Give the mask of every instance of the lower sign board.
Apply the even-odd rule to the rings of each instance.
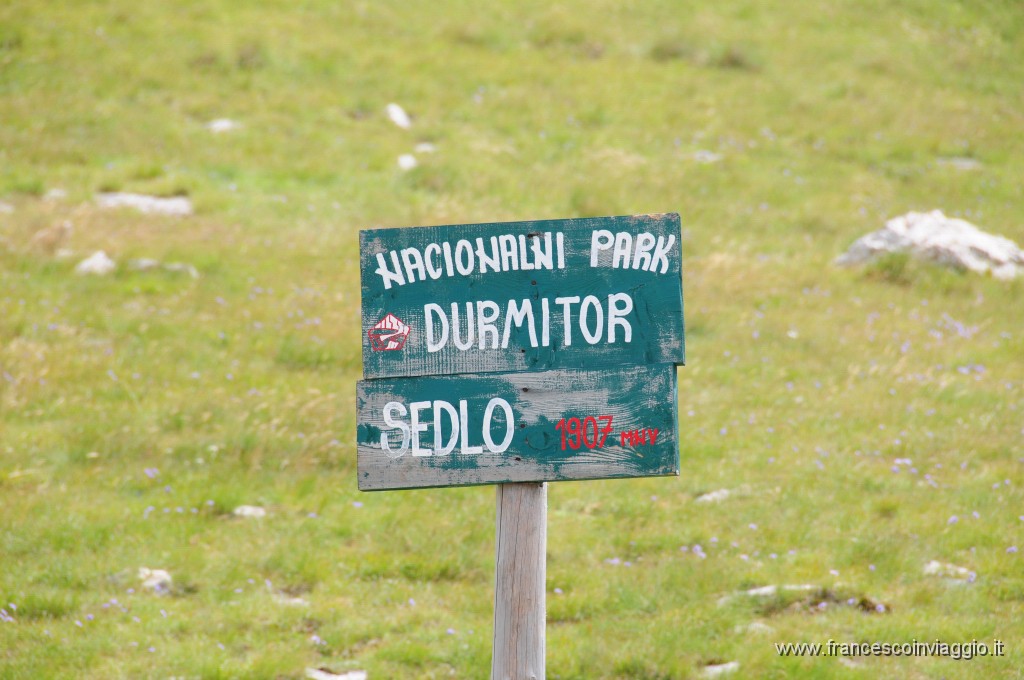
[[[679,475],[676,367],[672,364],[654,364],[601,370],[562,369],[528,373],[406,377],[360,381],[357,385],[357,416],[358,486],[363,491],[486,484]]]

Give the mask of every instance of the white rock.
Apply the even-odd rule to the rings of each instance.
[[[774,596],[780,592],[802,592],[814,590],[819,587],[808,584],[785,584],[783,585],[769,585],[742,591],[721,597],[718,601],[718,605],[722,606],[740,597],[769,597]]]
[[[849,265],[867,262],[884,253],[905,252],[921,258],[978,272],[991,271],[996,278],[1009,279],[1024,274],[1024,252],[1011,240],[984,232],[965,220],[947,217],[939,209],[926,213],[911,212],[887,221],[885,228],[866,235],[853,243],[846,253],[837,258],[836,264]]]
[[[336,673],[322,669],[306,668],[306,677],[312,680],[367,680],[368,676],[367,671],[357,670],[340,673]]]
[[[15,210],[13,206],[9,204],[4,202],[0,202],[0,214],[12,214]]]
[[[233,120],[226,118],[218,118],[207,123],[206,128],[214,133],[224,133],[241,127],[240,124]]]
[[[417,158],[411,154],[403,154],[398,157],[397,162],[400,169],[407,171],[414,169],[418,164]]]
[[[745,626],[736,626],[733,631],[737,634],[744,634],[748,633],[755,634],[767,634],[772,633],[776,630],[771,626],[759,621],[754,621]]]
[[[735,661],[731,661],[726,663],[706,666],[702,671],[702,677],[716,677],[734,672],[738,670],[740,666],[739,662]]]
[[[708,150],[698,150],[692,156],[695,161],[702,163],[714,163],[719,161],[722,159],[722,155]]]
[[[140,567],[138,571],[138,576],[142,583],[143,589],[153,590],[159,592],[166,592],[172,584],[172,577],[166,570],[158,569],[151,569],[144,567]]]
[[[720,489],[700,495],[696,498],[694,502],[702,503],[719,502],[729,497],[732,492],[727,489]]]
[[[243,505],[236,508],[233,512],[234,515],[240,517],[248,517],[261,518],[266,516],[266,510],[262,507],[246,505]]]
[[[411,120],[403,108],[398,103],[389,103],[386,107],[386,112],[390,120],[399,127],[405,129],[409,129],[412,124]]]
[[[432,153],[436,152],[437,148],[433,143],[427,142],[422,142],[415,145],[414,150],[418,153]]]
[[[780,586],[775,585],[771,585],[745,590],[742,594],[755,597],[759,597],[772,596],[781,591],[791,592],[816,590],[817,586],[809,584],[785,584]]]
[[[136,259],[133,259],[128,262],[129,269],[137,271],[149,271],[157,268],[161,265],[159,261],[151,258],[140,258]]]
[[[969,569],[949,563],[942,563],[936,560],[931,560],[925,566],[922,572],[926,575],[958,579],[971,579],[972,573]]]
[[[54,256],[57,260],[64,261],[73,258],[75,254],[73,250],[66,248],[59,248],[55,251]]]
[[[98,275],[105,275],[110,273],[116,269],[116,264],[112,259],[108,257],[104,251],[97,251],[94,254],[78,263],[75,268],[75,273],[83,275],[87,274]]]
[[[67,197],[67,193],[64,189],[58,188],[54,188],[47,191],[44,195],[42,200],[51,201],[57,201],[65,199]]]
[[[164,265],[164,269],[171,272],[176,272],[187,273],[191,278],[195,279],[199,278],[199,273],[193,265],[179,262],[172,262]]]
[[[131,270],[143,272],[155,270],[162,267],[166,271],[178,273],[186,273],[192,278],[199,278],[199,273],[193,265],[186,263],[174,262],[163,264],[158,260],[151,258],[137,258],[129,261],[128,266]]]
[[[299,606],[304,607],[309,606],[309,602],[301,597],[295,597],[289,596],[283,593],[278,593],[273,596],[274,601],[280,604],[288,606]]]
[[[961,171],[971,171],[981,169],[982,163],[975,159],[967,157],[946,157],[937,159],[938,165],[945,165]]]
[[[192,214],[193,208],[190,200],[184,196],[163,198],[131,193],[114,192],[112,193],[102,193],[97,196],[97,201],[101,208],[112,208],[131,207],[147,214],[158,214],[183,216]]]

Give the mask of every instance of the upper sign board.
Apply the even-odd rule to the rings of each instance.
[[[392,229],[365,230],[360,233],[364,378],[596,368],[659,363],[684,364],[684,338],[679,215],[668,214]]]

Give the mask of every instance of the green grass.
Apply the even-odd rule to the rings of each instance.
[[[863,269],[839,269],[831,261],[854,239],[900,213],[937,207],[1024,244],[1024,11],[1013,2],[787,2],[501,4],[436,3],[112,2],[10,3],[0,8],[0,200],[14,208],[0,218],[0,603],[15,603],[14,623],[0,622],[0,675],[6,678],[109,677],[302,678],[306,667],[368,670],[371,677],[486,677],[490,663],[495,491],[479,488],[358,494],[354,473],[354,382],[360,375],[358,228],[670,211],[682,214],[688,365],[680,370],[681,478],[556,484],[549,489],[548,677],[675,678],[697,676],[706,664],[737,660],[740,677],[1012,678],[1024,667],[1024,555],[1006,549],[1024,545],[1024,286],[891,257]],[[780,658],[773,642],[822,642],[1005,641],[1007,657],[973,659],[863,659],[852,669],[831,658]],[[92,196],[107,189],[191,197],[198,212],[187,219],[98,210]],[[74,263],[101,247],[122,264],[137,256],[192,263],[202,276],[120,270],[106,279],[73,276]],[[806,582],[821,591],[718,602],[739,589]],[[933,558],[977,572],[971,584],[951,585],[921,570]],[[140,591],[137,569],[169,569],[175,584],[166,597]],[[32,237],[67,220],[67,260]],[[403,174],[395,159],[426,140],[438,147]],[[415,119],[407,132],[383,116],[387,102],[400,102]],[[267,507],[263,520],[231,517],[241,503]],[[937,161],[951,156],[977,159],[981,168],[965,172]],[[218,135],[203,126],[223,116],[243,126]],[[701,492],[733,489],[722,503],[696,503]],[[721,154],[720,162],[700,163],[698,151]],[[885,614],[845,601],[884,603]],[[741,632],[756,621],[772,632]]]

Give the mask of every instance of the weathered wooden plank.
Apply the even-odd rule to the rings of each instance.
[[[357,382],[357,448],[359,489],[369,490],[667,475],[679,474],[676,369],[671,363],[600,370],[568,369],[530,373],[436,376],[370,380]]]
[[[364,378],[503,372],[684,362],[683,309],[679,215],[670,214],[374,230],[360,232]]]
[[[502,484],[497,487],[497,507],[495,605],[492,668],[491,680],[541,679],[545,677],[546,526],[547,500],[546,486],[542,484]]]

